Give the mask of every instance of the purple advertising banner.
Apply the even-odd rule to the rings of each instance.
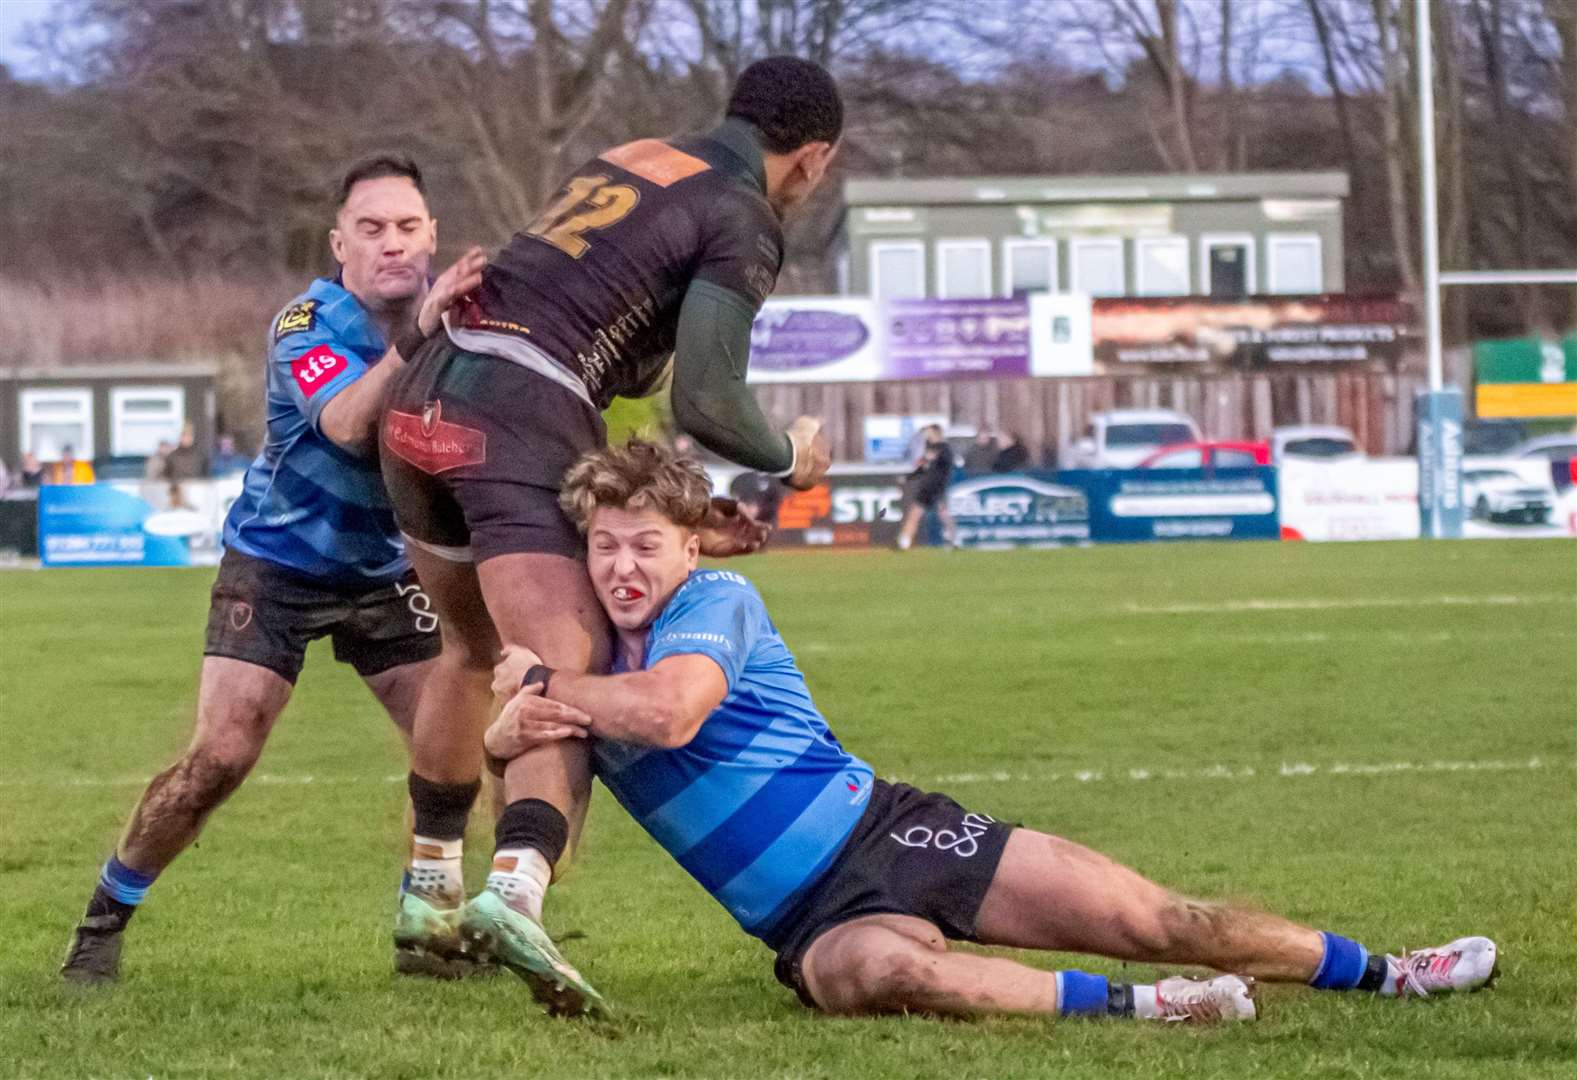
[[[1024,377],[1030,374],[1030,323],[1028,303],[1022,298],[890,300],[879,307],[886,330],[885,377],[897,379],[981,377]]]

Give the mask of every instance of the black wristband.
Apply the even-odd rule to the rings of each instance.
[[[412,360],[417,350],[426,342],[428,336],[422,333],[418,324],[414,323],[396,335],[391,345],[404,361]]]
[[[555,670],[543,664],[537,664],[528,669],[520,682],[522,687],[536,683],[541,683],[542,687],[540,692],[541,696],[546,696],[549,682]]]

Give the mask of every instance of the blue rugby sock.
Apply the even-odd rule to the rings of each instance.
[[[1110,997],[1110,990],[1107,978],[1074,970],[1055,971],[1058,1012],[1060,1016],[1103,1016],[1107,1014]]]
[[[1353,940],[1327,932],[1321,932],[1325,950],[1320,965],[1309,981],[1310,986],[1318,989],[1343,990],[1359,988],[1370,968],[1370,954],[1364,946]]]
[[[156,878],[157,872],[150,874],[127,867],[113,853],[102,868],[99,881],[85,912],[85,918],[96,920],[100,928],[108,932],[118,932],[124,929]]]

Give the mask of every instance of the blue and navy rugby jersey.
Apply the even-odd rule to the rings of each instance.
[[[362,459],[336,446],[318,430],[321,414],[328,401],[364,374],[387,350],[380,332],[356,297],[335,280],[321,278],[277,316],[270,334],[267,382],[267,442],[246,472],[243,492],[226,517],[224,545],[336,586],[380,585],[399,577],[407,567],[402,544],[376,459]]]
[[[717,662],[727,678],[728,694],[688,745],[670,750],[597,739],[594,745],[597,774],[631,815],[752,934],[766,938],[827,868],[865,810],[874,777],[870,766],[843,749],[814,705],[802,675],[753,586],[738,573],[699,569],[682,585],[649,629],[644,661],[647,669],[669,655],[702,654]]]

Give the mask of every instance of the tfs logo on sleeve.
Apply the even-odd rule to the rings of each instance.
[[[347,370],[348,364],[346,358],[336,353],[327,345],[319,345],[309,350],[294,360],[291,365],[291,373],[303,394],[309,398],[319,389]]]

